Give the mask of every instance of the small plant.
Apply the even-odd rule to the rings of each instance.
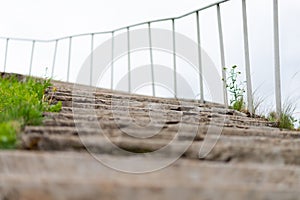
[[[48,103],[46,111],[49,112],[60,112],[62,107],[62,102],[60,101],[56,104],[49,105]]]
[[[279,128],[287,129],[291,130],[295,129],[294,124],[297,120],[294,119],[293,116],[292,116],[288,114],[282,113],[279,120]]]
[[[272,111],[273,112],[270,112],[268,117],[266,118],[270,121],[273,122],[277,122],[279,118],[276,112]]]
[[[20,126],[21,125],[17,122],[11,122],[7,123],[0,123],[0,149],[11,149],[15,148],[17,140],[17,132]]]
[[[54,95],[57,90],[57,89],[58,88],[54,87],[50,90],[51,96],[49,97],[45,95],[43,97],[44,111],[49,112],[60,112],[62,107],[62,102],[60,101],[55,104],[53,103]]]
[[[238,77],[241,73],[240,71],[236,71],[237,67],[235,64],[234,67],[233,65],[228,73],[228,76],[226,80],[226,86],[232,98],[230,100],[230,106],[234,109],[240,111],[245,109],[244,95],[245,91],[244,86],[244,82],[240,82],[238,81]],[[229,70],[226,68],[224,68],[224,70]]]
[[[295,113],[296,106],[290,99],[286,100],[283,106],[283,109],[279,119],[279,128],[290,129],[290,130],[295,129],[294,124],[298,121],[293,117],[294,111]]]

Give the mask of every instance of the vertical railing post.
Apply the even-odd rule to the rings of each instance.
[[[6,72],[6,65],[7,61],[8,49],[9,38],[7,38],[6,41],[5,53],[4,62],[4,72]]]
[[[199,13],[197,10],[196,15],[197,30],[197,34],[198,50],[198,65],[199,75],[199,82],[200,102],[203,103],[204,103],[204,96],[203,77],[202,60],[201,45],[200,28]]]
[[[176,99],[177,97],[177,93],[178,95],[177,90],[177,71],[176,67],[177,69],[176,62],[176,45],[175,30],[175,19],[172,19],[172,32],[173,36],[172,34],[173,44],[173,57],[174,73],[174,95]]]
[[[112,31],[111,47],[111,90],[113,90],[114,82],[114,31]]]
[[[218,27],[219,33],[220,51],[221,60],[222,74],[223,91],[224,99],[224,103],[227,108],[228,106],[228,99],[226,83],[226,79],[225,60],[224,46],[223,33],[222,26],[221,15],[220,6],[221,5],[217,4],[217,9]]]
[[[151,71],[152,87],[152,95],[155,96],[156,96],[155,91],[155,85],[154,70],[153,58],[152,45],[152,41],[151,28],[151,24],[152,23],[148,22],[148,27],[149,41],[149,45],[150,57]]]
[[[94,85],[93,84],[93,59],[94,43],[94,33],[92,33],[91,36],[91,43],[90,58],[90,86]]]
[[[250,62],[249,50],[248,35],[248,30],[247,19],[247,15],[246,0],[242,0],[242,5],[243,23],[244,44],[245,62],[246,74],[247,92],[248,110],[250,114],[253,114],[254,110],[253,109],[252,83],[251,79]]]
[[[31,56],[30,61],[29,72],[29,76],[31,76],[32,68],[34,54],[35,42],[35,40],[33,40],[32,43]]]
[[[131,67],[130,52],[130,31],[128,26],[127,29],[127,39],[128,45],[127,43],[128,51],[128,92],[131,93]]]
[[[275,87],[276,105],[276,111],[279,117],[282,113],[282,109],[281,94],[281,86],[280,67],[280,59],[279,40],[279,23],[278,4],[278,0],[273,0],[273,4],[274,30],[274,51],[275,75]]]
[[[68,61],[67,76],[67,82],[69,82],[70,71],[71,57],[72,42],[72,37],[69,37],[69,48]]]
[[[52,64],[52,67],[51,78],[53,78],[54,74],[55,63],[56,61],[57,48],[58,44],[58,40],[55,41],[54,52]]]

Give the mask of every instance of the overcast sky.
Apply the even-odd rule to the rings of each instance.
[[[42,39],[50,39],[75,34],[110,30],[120,27],[140,22],[156,19],[177,16],[209,4],[216,1],[206,0],[130,0],[125,1],[119,0],[112,0],[106,1],[98,0],[0,0],[0,36],[7,37],[16,37]],[[252,77],[254,89],[258,88],[258,95],[267,98],[265,108],[274,106],[273,36],[272,13],[272,0],[247,0],[248,10],[249,35]],[[279,0],[281,61],[283,99],[291,98],[299,104],[300,88],[300,27],[298,26],[300,17],[300,0]],[[241,14],[241,0],[232,0],[221,5],[223,21],[226,61],[226,66],[237,65],[244,75],[243,40]],[[202,46],[215,61],[216,65],[220,65],[218,46],[218,34],[215,7],[200,14]],[[27,73],[22,63],[28,63],[30,52],[30,44],[11,44],[7,66],[8,70],[23,73]],[[51,47],[41,45],[36,47],[37,56],[44,59],[34,61],[37,75],[38,66],[42,65],[51,68],[53,43]],[[193,19],[190,18],[176,24],[179,32],[195,40],[194,28]],[[63,49],[67,47],[67,40],[65,46],[61,45],[60,57],[57,62],[61,66],[65,63]],[[3,63],[5,42],[0,40],[0,63]],[[76,47],[89,49],[88,39],[79,41]],[[170,29],[170,25],[162,24],[157,27]],[[86,56],[77,62],[79,67]],[[56,69],[57,77],[61,72]],[[44,72],[43,68],[39,73]],[[102,42],[99,40],[97,44]]]

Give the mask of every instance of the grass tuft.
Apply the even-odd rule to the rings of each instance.
[[[286,100],[284,104],[283,103],[283,108],[281,113],[279,117],[276,112],[271,112],[268,117],[269,120],[278,123],[278,127],[282,129],[295,130],[295,123],[298,121],[293,117],[296,107],[296,105],[289,100]]]
[[[287,99],[283,105],[283,109],[281,115],[279,119],[279,128],[289,129],[291,130],[295,129],[295,127],[294,125],[297,120],[293,117],[294,111],[295,113],[296,106],[292,101],[288,99],[288,101]]]

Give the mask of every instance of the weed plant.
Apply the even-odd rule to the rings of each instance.
[[[230,106],[235,110],[241,111],[245,109],[244,95],[245,91],[244,86],[244,82],[239,81],[238,78],[241,73],[240,71],[237,71],[237,66],[235,65],[231,67],[229,71],[227,70],[229,69],[225,68],[223,69],[227,71],[228,76],[226,80],[222,80],[225,81],[226,81],[226,87],[231,97],[230,102]]]

